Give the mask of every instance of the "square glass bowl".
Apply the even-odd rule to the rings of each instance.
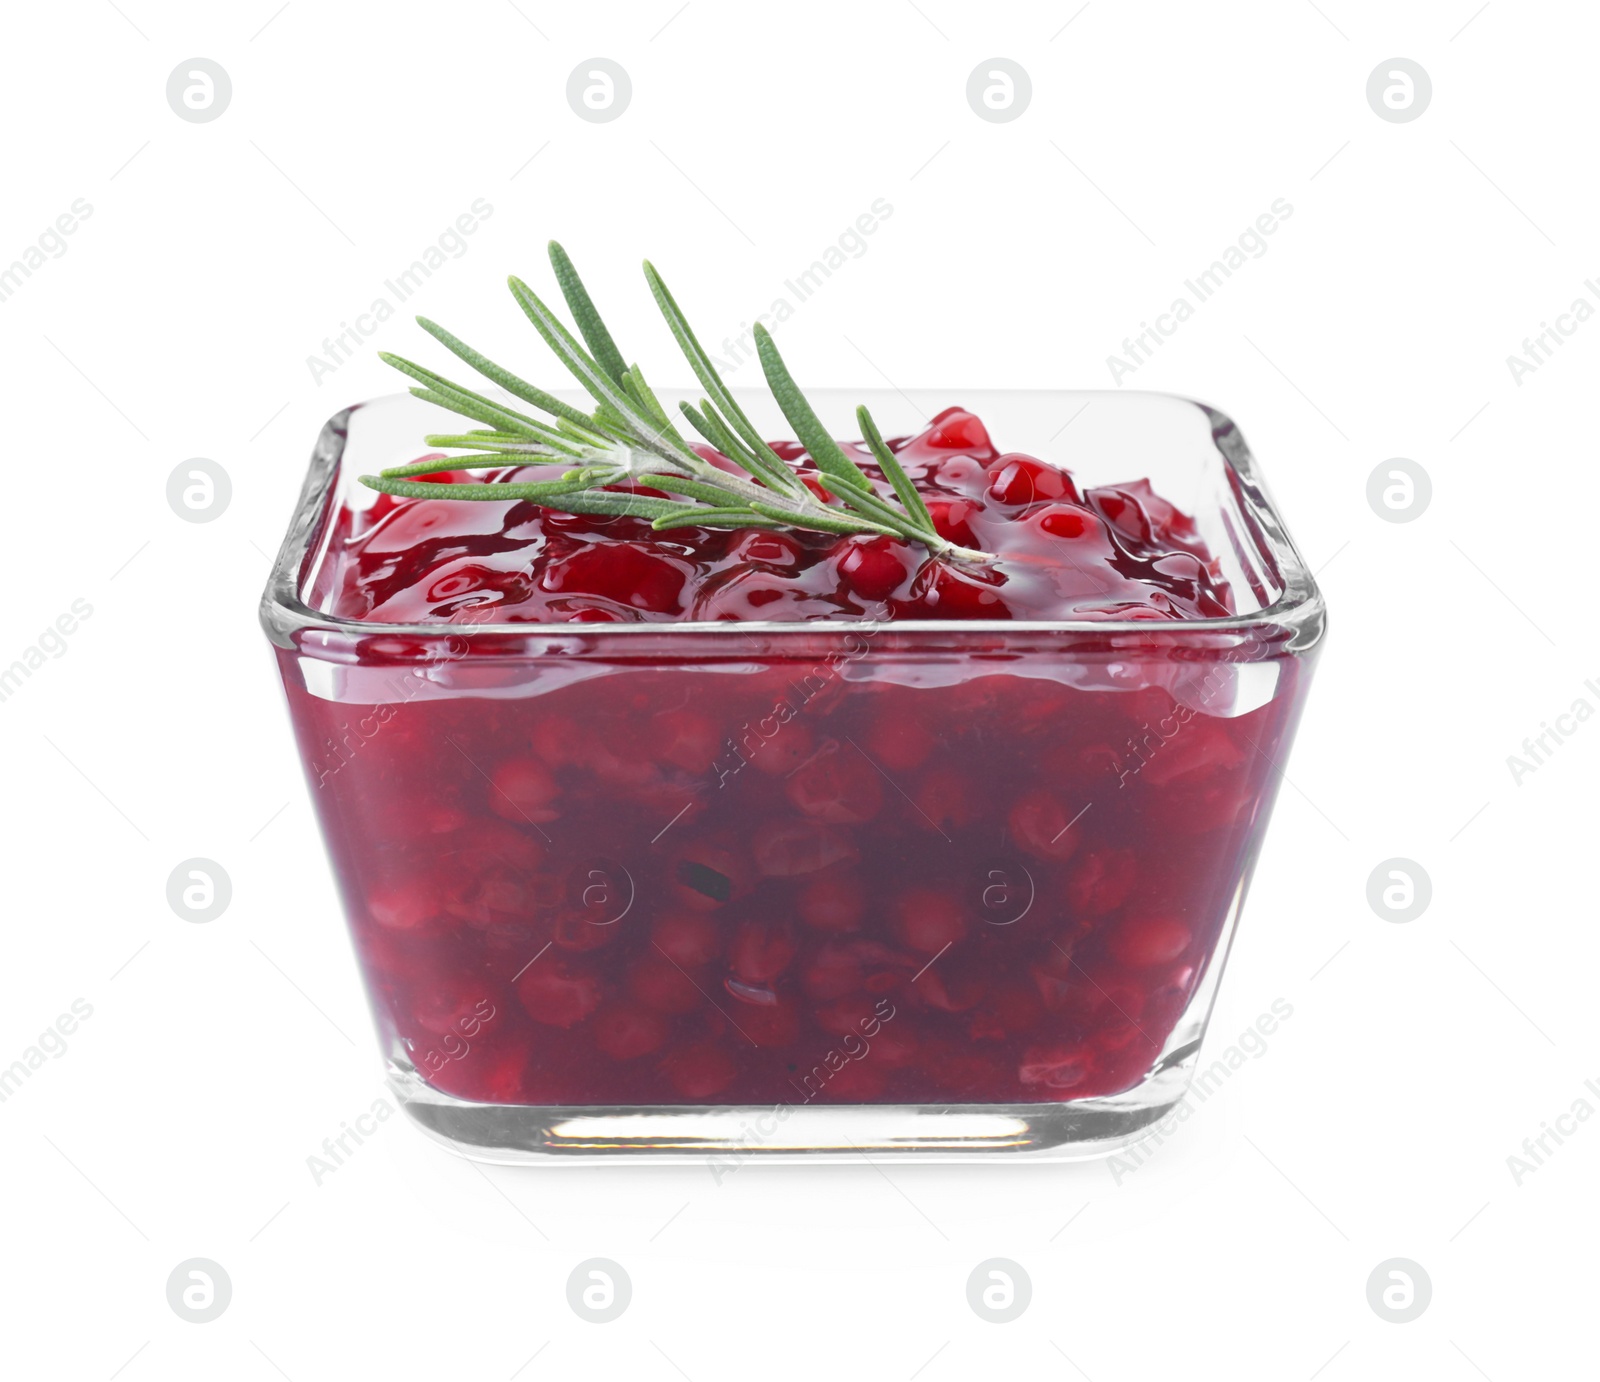
[[[1171,1111],[1188,1087],[1324,627],[1324,605],[1231,419],[1199,403],[1150,393],[870,391],[813,393],[822,420],[836,424],[866,402],[889,435],[916,432],[935,410],[958,403],[981,416],[998,446],[1072,469],[1083,485],[1144,479],[1194,520],[1234,591],[1235,615],[1193,621],[579,624],[381,624],[330,616],[331,547],[374,496],[355,477],[425,455],[421,437],[451,424],[434,406],[400,395],[351,407],[327,422],[261,606],[393,1086],[410,1119],[460,1154],[501,1164],[567,1158],[854,1159],[860,1152],[954,1159],[1089,1157],[1125,1146]],[[740,396],[766,436],[789,435],[767,397]]]

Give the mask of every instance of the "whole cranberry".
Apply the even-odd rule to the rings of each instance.
[[[929,499],[926,504],[936,532],[947,541],[963,547],[977,549],[980,545],[971,524],[972,520],[983,511],[983,506],[975,501],[962,499]]]
[[[944,410],[935,417],[926,431],[912,441],[910,445],[920,444],[932,448],[960,451],[989,458],[993,456],[993,447],[984,424],[973,414],[959,407],[953,407]]]
[[[1109,548],[1101,521],[1091,511],[1073,503],[1051,504],[1030,517],[1042,531],[1052,537],[1068,541],[1091,539]]]
[[[545,567],[540,580],[541,588],[547,592],[604,596],[623,605],[660,614],[681,613],[682,598],[689,569],[687,564],[651,551],[645,543],[609,540],[585,545],[576,552]]]
[[[796,538],[785,532],[761,529],[751,529],[741,534],[728,550],[727,557],[738,565],[757,564],[774,570],[795,571],[802,565],[806,557],[806,550]]]
[[[1013,617],[1000,588],[1007,583],[1007,576],[991,568],[976,568],[941,560],[933,560],[924,565],[910,587],[910,601],[895,601],[895,608],[918,617],[941,619],[1009,619]]]
[[[905,581],[917,564],[917,559],[905,543],[887,536],[869,538],[857,537],[846,539],[836,547],[830,557],[845,583],[861,598],[870,601],[886,600]]]
[[[988,467],[989,485],[986,495],[994,501],[1013,506],[1022,506],[1065,499],[1076,500],[1078,496],[1070,478],[1065,472],[1024,455],[1009,453],[1000,457]]]

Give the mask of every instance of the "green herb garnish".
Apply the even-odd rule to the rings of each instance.
[[[791,376],[768,332],[759,324],[753,329],[766,381],[785,417],[819,469],[818,482],[837,503],[822,501],[763,439],[724,383],[657,271],[646,261],[644,274],[667,325],[709,397],[680,405],[683,418],[709,445],[743,469],[749,478],[724,471],[695,453],[651,390],[637,364],[628,367],[565,251],[553,241],[548,248],[557,281],[583,340],[579,342],[526,284],[511,276],[511,292],[545,342],[596,402],[589,413],[568,405],[503,368],[425,317],[416,319],[425,330],[492,383],[546,415],[539,418],[473,391],[407,359],[383,351],[380,358],[417,381],[411,393],[484,425],[465,432],[427,435],[426,445],[472,453],[390,468],[360,481],[374,490],[405,497],[458,500],[527,500],[557,511],[647,518],[654,527],[795,528],[834,533],[885,535],[919,543],[938,556],[986,563],[992,554],[956,546],[938,535],[925,504],[863,406],[856,410],[862,435],[899,502],[884,495],[829,434]],[[439,484],[417,481],[412,476],[545,463],[572,464],[557,478],[533,482]],[[632,482],[668,493],[667,499],[609,488]]]

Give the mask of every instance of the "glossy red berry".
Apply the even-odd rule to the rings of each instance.
[[[1070,477],[1063,471],[1023,455],[1003,455],[988,468],[989,484],[987,494],[990,499],[1007,505],[1020,506],[1065,499],[1076,500],[1077,494]]]
[[[1004,597],[1003,586],[1006,580],[1005,573],[990,569],[976,570],[941,561],[927,563],[914,581],[911,592],[923,617],[934,619],[1011,619],[1013,615]]]
[[[545,592],[568,594],[578,593],[600,596],[626,606],[661,614],[679,612],[688,572],[684,563],[653,553],[642,543],[614,541],[587,545],[544,568],[540,583]]]
[[[961,408],[949,408],[936,415],[927,431],[913,441],[931,448],[962,451],[974,454],[992,453],[993,449],[987,430],[975,415]]]
[[[1104,542],[1104,529],[1099,519],[1090,511],[1074,504],[1055,504],[1030,517],[1037,523],[1041,531],[1051,537],[1067,541],[1090,540]]]
[[[917,564],[918,559],[904,543],[889,537],[852,538],[841,544],[834,557],[839,573],[851,590],[866,601],[886,600],[903,584]]]
[[[970,500],[954,499],[930,499],[927,505],[935,530],[942,538],[956,545],[977,550],[980,544],[972,526],[972,520],[983,511],[980,504]]]
[[[738,536],[728,553],[728,558],[739,565],[757,564],[769,568],[787,571],[797,570],[806,560],[807,550],[796,537],[786,532],[758,529],[751,529]]]

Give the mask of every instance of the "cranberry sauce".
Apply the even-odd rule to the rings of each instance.
[[[382,496],[362,514],[345,514],[336,535],[337,591],[331,614],[386,622],[505,621],[565,622],[979,618],[1043,620],[1212,617],[1232,612],[1228,588],[1189,519],[1153,493],[1145,481],[1079,492],[1069,474],[1021,454],[999,454],[978,417],[952,407],[916,437],[888,443],[927,501],[938,532],[949,541],[998,554],[989,566],[932,561],[925,548],[888,538],[850,537],[796,531],[681,529],[655,533],[644,520],[563,514],[525,503],[416,501]],[[824,498],[813,463],[799,444],[777,442],[774,447]],[[891,502],[892,490],[863,446],[845,448]],[[558,470],[526,466],[495,472],[500,479],[550,479]],[[708,461],[736,469],[710,448],[699,448]]]
[[[374,1007],[391,1056],[444,1094],[476,1102],[577,1105],[1044,1102],[1116,1094],[1143,1081],[1208,971],[1259,841],[1300,684],[1292,658],[1277,663],[1274,697],[1246,711],[1233,666],[1173,659],[1171,621],[1227,611],[1229,594],[1190,522],[1139,483],[1078,494],[1070,477],[1022,457],[998,456],[977,418],[952,409],[898,452],[953,539],[1003,554],[991,573],[956,571],[901,543],[762,532],[652,534],[629,519],[602,525],[517,504],[383,501],[334,531],[346,565],[334,588],[338,611],[384,621],[542,621],[1143,616],[1170,626],[1088,658],[975,630],[971,654],[874,645],[876,623],[823,631],[802,656],[784,635],[692,634],[676,656],[506,656],[457,638],[456,665],[422,662],[376,628],[352,667],[307,681],[296,653],[281,651],[293,715]]]

